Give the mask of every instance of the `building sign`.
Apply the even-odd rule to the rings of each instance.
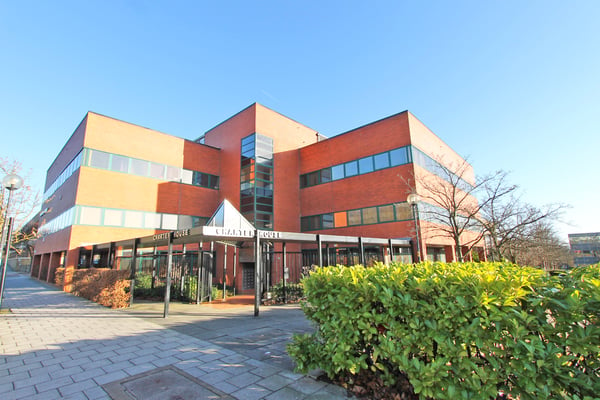
[[[281,232],[273,231],[259,231],[259,238],[264,239],[280,239],[281,237]]]
[[[168,240],[170,236],[171,232],[164,232],[166,233],[162,233],[153,235],[153,239],[154,241],[161,240]]]
[[[250,238],[254,237],[254,231],[249,229],[230,228],[224,227],[211,227],[205,226],[203,229],[203,234],[209,236],[227,237],[238,238]]]
[[[185,229],[183,230],[175,231],[173,235],[175,239],[187,236],[191,235],[190,234],[190,229]]]

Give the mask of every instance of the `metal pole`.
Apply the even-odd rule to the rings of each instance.
[[[203,276],[203,242],[199,242],[198,255],[198,261],[197,259],[198,267],[197,277],[196,294],[196,304],[200,304],[201,300],[201,295],[204,289]]]
[[[164,299],[164,309],[163,318],[167,318],[169,313],[170,291],[171,280],[172,266],[173,240],[173,236],[171,231],[168,238],[168,251],[167,268],[166,283]]]
[[[135,281],[137,269],[137,251],[139,239],[135,239],[132,250],[132,256],[130,266],[131,270],[130,271],[130,306],[133,306],[134,301],[134,297]]]
[[[317,234],[318,253],[318,255],[319,267],[323,267],[323,262],[322,247],[322,243],[321,238],[319,234]]]
[[[2,299],[4,290],[5,282],[6,272],[8,265],[8,258],[10,250],[10,242],[14,220],[11,216],[8,220],[7,228],[6,243],[5,255],[4,260],[2,266],[2,273],[0,285],[0,310],[2,305]]]
[[[359,237],[358,240],[359,244],[359,248],[360,264],[364,266],[365,266],[365,259],[364,248],[363,244],[362,237]]]
[[[224,246],[224,256],[223,275],[223,295],[222,300],[225,301],[226,299],[226,289],[227,269],[227,254],[228,246],[226,243]]]
[[[234,246],[233,265],[233,294],[235,297],[236,293],[236,273],[237,267],[236,269],[237,259],[237,246]]]
[[[283,301],[285,305],[287,303],[286,284],[286,280],[289,274],[287,264],[286,244],[284,241],[282,245],[283,267]]]
[[[259,311],[262,292],[261,294],[261,249],[259,233],[258,228],[255,232],[255,291],[254,314],[255,317],[259,316]]]

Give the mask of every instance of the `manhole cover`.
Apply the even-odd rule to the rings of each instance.
[[[221,399],[233,400],[234,398],[207,384],[179,369],[173,366],[167,366],[103,385],[104,390],[110,395],[113,400],[190,400]]]

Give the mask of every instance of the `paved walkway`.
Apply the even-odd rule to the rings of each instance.
[[[63,292],[27,276],[8,271],[2,313],[0,317],[0,398],[4,400],[17,399],[108,399],[161,398],[196,399],[336,399],[346,398],[346,390],[293,372],[291,363],[283,349],[292,332],[309,331],[310,327],[294,306],[261,308],[261,317],[253,318],[251,307],[219,309],[208,306],[171,305],[169,318],[163,321],[160,306],[140,304],[130,310],[111,310],[81,298]]]

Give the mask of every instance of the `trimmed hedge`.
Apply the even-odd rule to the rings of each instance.
[[[424,263],[415,265],[396,264],[389,267],[383,265],[367,268],[360,266],[319,268],[302,281],[307,302],[303,304],[304,313],[318,326],[314,334],[296,335],[287,350],[302,372],[320,367],[332,378],[347,373],[355,374],[367,369],[379,374],[390,386],[401,374],[406,374],[416,393],[422,398],[443,399],[493,399],[501,393],[525,399],[591,399],[600,396],[600,265],[577,269],[553,277],[538,269],[503,263]]]
[[[88,299],[107,307],[116,308],[124,308],[129,306],[129,288],[130,284],[129,277],[129,271],[123,271],[107,269],[81,269],[73,271],[73,277],[71,293],[78,296]],[[55,283],[60,286],[64,285],[64,268],[57,268],[55,278]]]

